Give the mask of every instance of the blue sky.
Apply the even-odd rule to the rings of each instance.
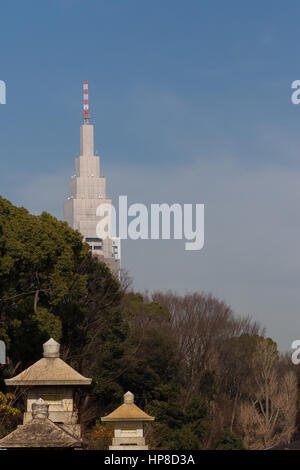
[[[102,157],[102,170],[107,178],[108,195],[115,200],[119,194],[126,194],[134,202],[197,202],[206,204],[206,240],[204,250],[193,254],[185,252],[179,242],[127,242],[123,244],[123,264],[134,278],[136,287],[142,290],[174,288],[182,292],[193,289],[210,291],[229,302],[238,314],[250,314],[265,325],[268,333],[285,349],[300,336],[299,293],[300,260],[298,247],[300,231],[299,215],[300,181],[300,106],[291,104],[291,82],[300,78],[300,61],[298,56],[300,6],[298,2],[260,1],[245,2],[237,1],[120,0],[92,1],[74,0],[12,1],[0,5],[0,80],[5,80],[7,87],[7,105],[0,105],[0,193],[16,204],[25,206],[34,213],[46,210],[61,218],[75,157],[79,150],[79,129],[82,119],[82,80],[89,79],[90,110],[95,129],[96,148]]]

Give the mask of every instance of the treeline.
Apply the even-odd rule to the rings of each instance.
[[[120,282],[114,278],[108,268],[91,257],[88,246],[82,243],[81,235],[47,213],[35,217],[23,208],[18,208],[0,197],[0,336],[7,344],[9,365],[0,372],[0,435],[6,435],[20,418],[15,409],[23,411],[25,397],[6,395],[3,379],[23,370],[41,357],[42,344],[51,336],[62,344],[62,358],[86,376],[93,377],[93,384],[88,394],[77,392],[76,405],[89,442],[89,448],[106,448],[111,436],[109,427],[101,425],[99,418],[121,404],[123,393],[130,389],[135,395],[137,404],[156,417],[156,421],[147,428],[147,441],[153,449],[261,449],[290,441],[297,433],[297,379],[295,371],[286,357],[280,355],[274,342],[266,337],[261,326],[248,317],[238,318],[228,305],[210,295],[196,292],[182,296],[172,292],[155,292],[150,296],[132,292],[125,274]]]

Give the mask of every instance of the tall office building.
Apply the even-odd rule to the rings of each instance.
[[[100,204],[111,204],[111,200],[106,198],[106,180],[100,173],[100,157],[94,154],[94,127],[90,122],[88,96],[88,83],[86,79],[83,86],[83,92],[84,122],[80,129],[80,155],[75,160],[75,173],[70,181],[69,196],[64,205],[64,220],[73,228],[82,233],[84,239],[89,245],[93,255],[96,256],[107,264],[115,274],[119,276],[120,266],[120,260],[117,251],[120,255],[120,249],[116,250],[113,246],[112,239],[103,237],[99,238],[96,232],[97,223],[102,219],[96,213],[97,209]]]

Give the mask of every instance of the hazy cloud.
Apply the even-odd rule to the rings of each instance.
[[[147,204],[162,202],[173,203],[205,203],[205,244],[203,250],[196,252],[184,251],[184,241],[124,241],[122,245],[123,265],[134,277],[136,289],[175,289],[183,292],[197,289],[211,292],[229,302],[238,314],[249,314],[266,325],[268,334],[278,341],[282,348],[288,349],[292,341],[300,337],[299,292],[300,259],[298,247],[300,235],[299,207],[300,193],[300,171],[284,169],[280,166],[270,165],[247,171],[237,159],[213,161],[200,157],[193,164],[161,168],[157,165],[145,166],[107,166],[108,194],[117,203],[118,194],[128,195],[128,204],[139,202]],[[67,176],[43,174],[17,178],[17,185],[13,188],[15,204],[19,201],[34,213],[46,210],[62,218],[62,205],[67,193]]]

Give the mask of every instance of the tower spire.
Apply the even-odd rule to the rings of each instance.
[[[89,114],[89,109],[88,90],[88,81],[86,80],[84,80],[83,87],[83,108],[84,124],[89,124],[90,115]]]

